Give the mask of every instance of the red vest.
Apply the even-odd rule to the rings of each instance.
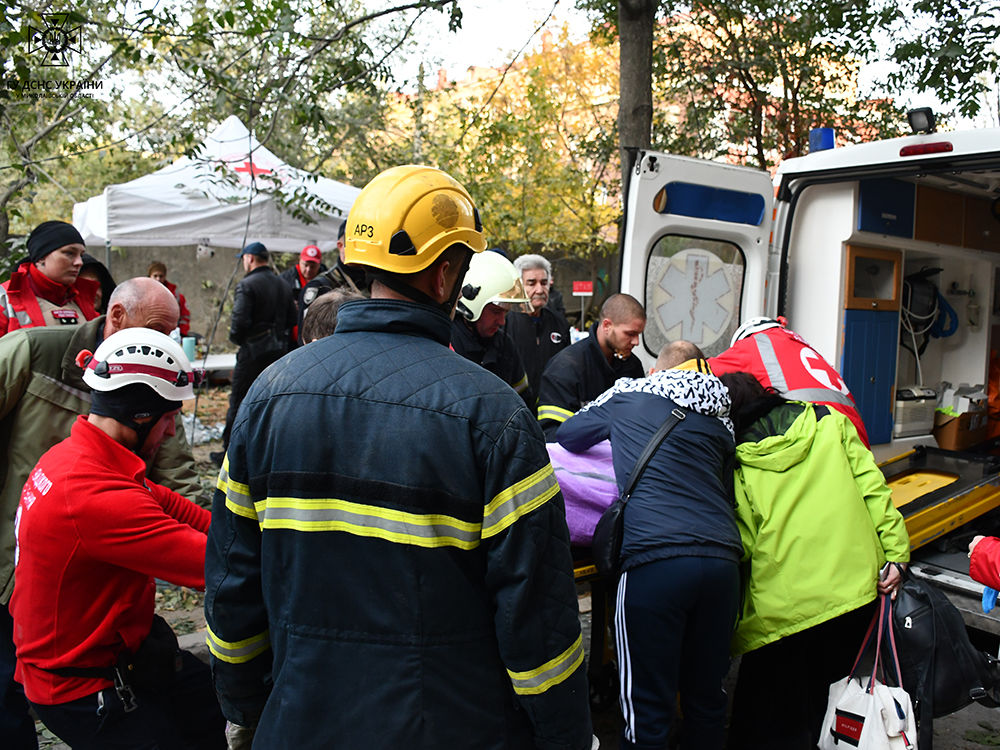
[[[838,410],[851,420],[864,444],[870,447],[864,424],[846,385],[837,371],[803,339],[791,330],[775,327],[763,331],[741,340],[719,355],[709,359],[712,372],[717,375],[740,371],[752,373],[763,385],[772,387],[788,399],[822,404]]]
[[[53,282],[36,271],[32,273],[34,267],[28,262],[23,262],[12,274],[10,279],[2,284],[0,295],[0,336],[16,329],[43,326],[47,324],[38,300],[39,296],[56,305],[71,304],[80,310],[84,318],[79,324],[98,316],[93,304],[93,300],[100,286],[98,281],[79,277],[73,285],[67,286]]]

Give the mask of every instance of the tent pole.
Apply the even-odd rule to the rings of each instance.
[[[113,279],[113,274],[111,268],[111,243],[107,238],[105,241],[105,265],[109,273]]]

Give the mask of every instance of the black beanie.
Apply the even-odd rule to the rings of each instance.
[[[36,226],[29,236],[27,242],[27,247],[29,255],[29,260],[33,263],[38,262],[52,252],[66,245],[75,244],[85,245],[84,240],[76,228],[71,224],[61,221],[47,221]]]

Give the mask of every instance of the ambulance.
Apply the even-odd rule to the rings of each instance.
[[[637,353],[648,367],[664,343],[683,338],[697,343],[709,357],[726,349],[739,323],[757,315],[780,316],[840,373],[863,418],[872,445],[911,535],[915,573],[937,583],[959,607],[970,627],[1000,635],[1000,616],[981,612],[982,586],[968,578],[967,543],[975,533],[1000,534],[1000,458],[990,452],[986,391],[992,350],[1000,350],[1000,128],[936,133],[929,109],[911,112],[911,136],[834,148],[831,130],[813,131],[809,155],[783,160],[773,178],[765,171],[651,151],[639,151],[626,175],[627,199],[622,239],[621,289],[643,302],[649,319]]]

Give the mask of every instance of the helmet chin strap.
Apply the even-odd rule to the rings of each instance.
[[[368,275],[394,291],[418,303],[441,310],[450,318],[462,291],[463,280],[468,270],[473,251],[467,250],[458,275],[446,302],[442,303],[420,290],[405,282],[397,275],[390,274],[376,270],[368,269]]]
[[[132,384],[113,391],[93,391],[90,414],[108,417],[135,431],[138,439],[133,451],[138,454],[150,433],[163,415],[180,408],[182,403],[163,398],[149,387],[143,384]],[[153,417],[144,423],[136,421],[146,417]]]
[[[465,255],[457,277],[452,289],[446,308],[446,312],[450,317],[462,292],[464,279],[469,269],[473,251],[468,249]]]
[[[162,412],[161,414],[152,415],[154,417],[144,424],[137,423],[133,420],[125,420],[119,419],[118,421],[134,430],[137,435],[137,441],[132,451],[138,455],[141,451],[149,434],[156,425],[162,416]]]
[[[376,270],[368,272],[371,277],[392,290],[415,302],[435,308],[443,308],[447,305],[444,305],[422,291],[401,280],[398,276],[381,272]]]

